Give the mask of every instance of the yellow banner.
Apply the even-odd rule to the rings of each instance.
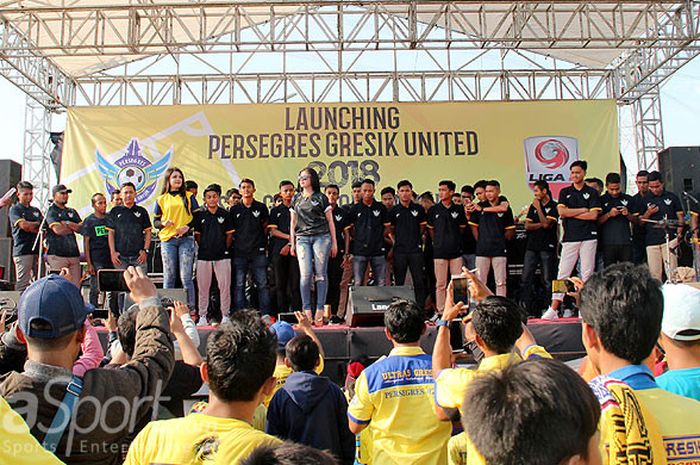
[[[568,182],[568,165],[577,158],[589,161],[589,176],[604,177],[607,172],[619,170],[617,112],[614,100],[576,101],[449,103],[300,104],[240,105],[70,108],[69,112],[60,179],[74,191],[70,204],[84,214],[89,211],[91,194],[108,191],[128,180],[137,185],[138,201],[149,209],[162,187],[162,173],[169,167],[177,167],[202,187],[216,182],[225,190],[238,185],[241,177],[255,180],[258,198],[269,204],[281,179],[294,180],[301,169],[310,165],[320,173],[322,184],[333,183],[341,187],[341,202],[348,200],[353,180],[373,178],[378,190],[406,178],[412,181],[415,192],[436,191],[439,179],[452,179],[458,187],[483,179],[498,179],[515,212],[531,200],[530,184],[539,178],[548,180],[556,192]]]

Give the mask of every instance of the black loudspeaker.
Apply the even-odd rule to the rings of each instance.
[[[406,300],[415,301],[415,296],[413,288],[409,286],[359,286],[350,288],[347,304],[346,317],[346,323],[353,327],[384,326],[384,312],[393,301],[401,299]]]
[[[22,168],[20,164],[10,160],[0,160],[0,197],[2,197],[7,191],[16,186],[21,179],[21,174]],[[8,206],[5,211],[4,214],[0,215],[0,237],[11,237],[11,227],[9,223],[9,219],[7,213]]]
[[[658,153],[658,162],[659,170],[663,177],[665,190],[672,192],[682,198],[683,191],[693,194],[700,191],[700,146],[694,146],[692,147],[670,147]]]
[[[14,283],[15,281],[15,275],[14,264],[12,256],[12,237],[0,237],[0,279]],[[7,216],[3,215],[4,212],[0,212],[0,220],[4,222],[7,220]],[[13,286],[12,290],[14,290]]]

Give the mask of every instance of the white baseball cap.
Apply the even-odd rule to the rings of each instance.
[[[691,341],[700,340],[700,285],[697,283],[687,283],[685,284],[666,284],[662,287],[664,300],[664,310],[662,324],[662,332],[672,339],[680,341]]]

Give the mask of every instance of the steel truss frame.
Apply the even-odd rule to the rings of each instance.
[[[331,50],[398,47],[451,48],[482,48],[615,49],[661,48],[682,44],[689,34],[660,36],[658,32],[681,4],[681,10],[691,5],[667,0],[630,2],[616,1],[483,1],[383,0],[379,1],[339,0],[313,0],[309,2],[271,1],[170,0],[162,2],[113,2],[106,5],[85,5],[78,2],[62,7],[32,6],[20,1],[6,1],[1,13],[20,29],[34,45],[34,50],[44,56],[65,55],[116,55],[145,53],[176,49],[195,44],[201,52],[216,49],[242,51],[256,51],[298,47]],[[252,30],[255,35],[246,37],[246,30]]]
[[[50,158],[50,130],[52,112],[47,111],[45,107],[31,96],[27,94],[25,112],[24,154],[23,165],[23,178],[30,181],[34,186],[34,196],[37,202],[44,208],[49,199],[51,176],[53,168]]]
[[[634,105],[639,167],[651,167],[663,142],[658,85],[700,52],[700,1],[556,1],[544,2],[393,0],[313,0],[306,2],[247,0],[232,1],[174,0],[159,2],[113,0],[109,5],[33,6],[17,1],[4,2],[0,16],[0,72],[52,113],[72,105],[159,105],[189,103],[266,103],[277,102],[521,100],[614,98],[622,105]],[[101,64],[70,76],[60,64],[62,58],[105,57]],[[588,67],[576,62],[576,51],[598,50],[603,64]],[[26,156],[25,165],[41,162],[38,157]],[[41,160],[48,166],[48,150]],[[305,66],[312,57],[316,67]]]

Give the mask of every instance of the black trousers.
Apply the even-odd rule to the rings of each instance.
[[[274,275],[277,306],[276,311],[273,311],[274,314],[281,313],[285,313],[290,311],[290,304],[292,311],[300,311],[302,306],[301,302],[300,287],[300,273],[297,258],[290,255],[284,256],[277,254],[272,256],[271,262]]]
[[[397,286],[402,286],[405,282],[407,270],[410,270],[413,281],[415,298],[420,308],[424,308],[426,297],[426,287],[424,265],[424,256],[422,252],[416,252],[418,253],[408,254],[395,253],[393,257],[393,263],[395,282]]]
[[[646,263],[647,258],[646,254],[646,250],[645,237],[643,234],[633,235],[632,246],[632,259],[633,263],[637,265]]]
[[[535,274],[538,265],[541,265],[541,272],[547,304],[551,298],[552,281],[556,276],[557,270],[555,264],[556,257],[554,252],[548,251],[540,251],[526,250],[524,258],[523,268],[521,280],[520,295],[521,301],[530,315],[540,317],[542,309],[535,306],[535,292],[538,287],[535,282]]]
[[[618,245],[603,245],[602,248],[604,264],[607,267],[616,263],[627,262],[632,262],[633,254],[633,247],[631,243],[630,244]]]
[[[331,311],[332,315],[337,315],[339,306],[341,289],[340,289],[343,273],[343,269],[342,265],[343,261],[343,254],[339,253],[334,257],[329,257],[327,272],[328,282],[328,286],[326,304],[331,306]]]

